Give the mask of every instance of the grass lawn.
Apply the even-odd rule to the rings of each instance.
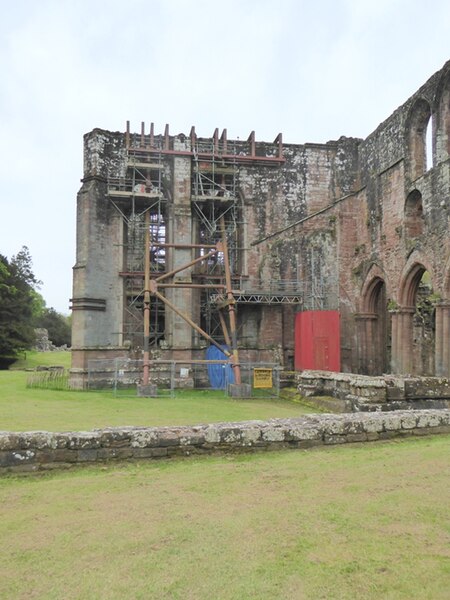
[[[96,467],[24,477],[10,476],[0,479],[0,533],[2,556],[0,563],[0,598],[11,599],[200,599],[360,599],[448,599],[450,579],[450,528],[447,497],[450,488],[449,439],[448,435],[383,443],[226,457],[208,457]]]
[[[111,426],[149,426],[195,424],[209,422],[250,420],[297,416],[315,410],[304,405],[288,401],[262,399],[240,400],[227,398],[220,392],[198,391],[194,393],[186,391],[175,398],[154,398],[116,397],[110,392],[84,392],[26,389],[27,373],[16,368],[34,367],[39,364],[68,366],[69,352],[53,352],[51,353],[28,353],[26,361],[15,365],[16,370],[0,371],[0,429],[15,431],[40,430],[54,431],[81,430]]]
[[[38,366],[62,366],[68,369],[71,364],[71,351],[65,351],[43,352],[33,351],[28,351],[10,367],[11,370],[20,370],[28,368],[34,368]]]

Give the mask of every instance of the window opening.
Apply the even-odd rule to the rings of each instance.
[[[430,117],[427,125],[425,139],[425,143],[426,147],[425,151],[426,157],[426,171],[430,170],[434,166],[433,157],[433,136],[432,117]]]

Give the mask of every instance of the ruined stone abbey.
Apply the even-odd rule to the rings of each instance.
[[[202,359],[210,342],[238,346],[240,361],[273,361],[293,370],[298,343],[295,327],[297,313],[333,311],[339,316],[339,358],[341,371],[374,375],[385,373],[450,376],[450,61],[365,139],[343,138],[325,143],[284,144],[280,133],[273,142],[258,142],[253,131],[247,139],[229,140],[226,131],[216,130],[210,138],[199,137],[193,126],[185,135],[154,131],[153,125],[117,132],[95,129],[84,136],[84,173],[77,203],[77,247],[73,289],[72,373],[81,380],[86,376],[89,360],[120,356],[141,357],[145,347],[155,357],[186,360]],[[326,362],[329,350],[326,335],[315,336],[313,353]]]

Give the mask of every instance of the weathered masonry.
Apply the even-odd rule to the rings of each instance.
[[[193,455],[287,449],[304,449],[317,446],[393,439],[397,437],[448,434],[450,430],[450,410],[397,411],[393,413],[377,413],[330,415],[309,415],[301,418],[283,419],[175,427],[131,427],[98,429],[91,431],[54,433],[41,431],[17,433],[0,431],[0,475],[9,472],[26,472],[70,467],[82,463],[86,464],[111,461],[166,458]]]
[[[449,238],[450,184],[450,61],[364,140],[344,137],[324,144],[283,144],[281,134],[271,143],[256,141],[253,131],[247,141],[227,139],[227,132],[216,130],[211,138],[200,138],[193,127],[188,134],[155,133],[152,125],[137,133],[94,130],[84,136],[84,181],[78,196],[76,259],[73,292],[73,378],[82,386],[90,358],[140,357],[146,342],[153,357],[187,360],[204,359],[206,342],[199,331],[205,332],[219,343],[230,342],[223,315],[232,308],[241,360],[279,362],[289,368],[293,367],[295,314],[299,311],[336,310],[340,316],[340,370],[370,375],[385,373],[450,376],[450,242]],[[147,340],[143,336],[145,318],[149,320]],[[184,317],[199,325],[193,328]]]

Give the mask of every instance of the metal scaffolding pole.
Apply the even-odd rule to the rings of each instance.
[[[231,347],[231,342],[226,322],[221,310],[219,309],[218,311],[219,319],[224,337],[226,345]]]
[[[241,384],[241,374],[238,354],[237,339],[237,333],[235,307],[234,297],[232,291],[231,277],[228,253],[228,248],[226,236],[225,221],[224,217],[222,215],[221,219],[222,237],[222,242],[224,259],[225,277],[227,298],[229,302],[228,305],[230,325],[230,329],[232,350],[232,356],[235,379],[236,384]]]
[[[200,327],[187,315],[177,307],[158,291],[157,286],[156,280],[152,280],[150,284],[151,286],[151,293],[158,298],[178,315],[186,322],[203,337],[207,340],[214,345],[228,356],[231,356],[231,353],[227,351],[224,351],[222,347],[208,334]]]
[[[145,212],[145,223],[144,264],[144,343],[143,366],[143,384],[148,386],[149,378],[149,348],[150,326],[150,212]]]

